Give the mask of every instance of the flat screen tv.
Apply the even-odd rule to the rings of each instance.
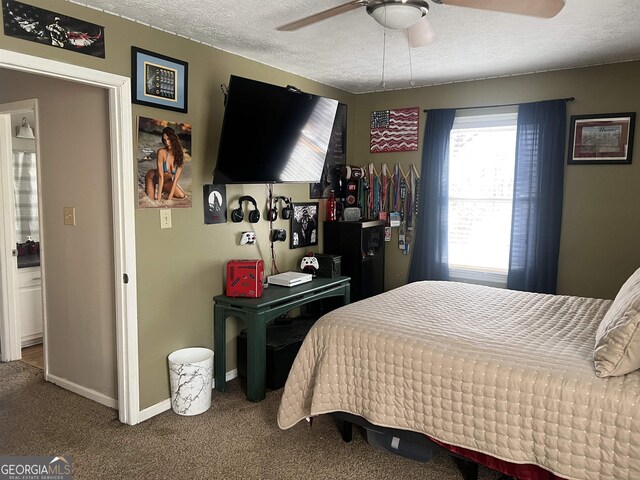
[[[292,87],[281,87],[232,75],[229,84],[217,160],[212,183],[282,183],[287,182],[312,183],[320,181],[339,101],[302,92]]]

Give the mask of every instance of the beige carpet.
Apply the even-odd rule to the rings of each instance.
[[[314,479],[391,479],[450,480],[463,478],[446,454],[424,464],[379,450],[368,444],[361,430],[355,428],[353,441],[347,444],[342,441],[334,419],[328,416],[317,418],[311,429],[305,421],[286,431],[281,431],[276,425],[276,414],[282,390],[269,392],[265,401],[254,403],[246,401],[238,379],[228,383],[230,391],[223,393],[213,391],[212,407],[206,413],[192,417],[182,417],[169,411],[133,427],[121,424],[117,418],[117,412],[44,381],[41,370],[21,362],[0,363],[0,455],[72,455],[75,479]],[[496,480],[500,475],[481,468],[479,479]]]

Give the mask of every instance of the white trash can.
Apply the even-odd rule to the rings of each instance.
[[[173,411],[178,414],[187,416],[196,415],[204,412],[210,408],[211,402],[213,371],[213,351],[205,348],[195,347],[174,351],[168,357],[171,392],[171,403]]]

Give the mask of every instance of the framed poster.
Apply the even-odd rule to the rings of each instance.
[[[203,186],[204,218],[204,224],[213,224],[226,223],[227,219],[226,186],[223,184],[208,184]]]
[[[632,160],[633,139],[635,124],[635,112],[624,113],[585,115],[576,115],[571,117],[568,159],[568,164],[630,164]]]
[[[40,8],[13,0],[5,0],[2,5],[3,13],[4,33],[8,36],[102,58],[105,58],[104,27],[78,19]]]
[[[302,202],[293,204],[293,214],[291,218],[290,231],[290,249],[306,247],[318,244],[318,214],[319,202]]]
[[[186,113],[188,108],[188,63],[169,57],[132,46],[132,102],[138,104]]]

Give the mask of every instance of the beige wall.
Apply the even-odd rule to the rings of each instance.
[[[0,103],[38,98],[39,129],[36,133],[39,139],[42,189],[43,244],[46,262],[45,269],[49,373],[113,398],[117,398],[113,262],[108,109],[108,95],[103,89],[6,70],[0,70]],[[63,207],[76,207],[76,226],[64,226],[63,221]]]
[[[269,265],[268,222],[214,225],[205,225],[203,219],[202,184],[211,183],[215,163],[223,112],[223,99],[219,84],[228,83],[230,73],[284,86],[290,84],[309,92],[335,98],[348,105],[352,103],[352,95],[282,71],[147,27],[60,0],[29,2],[34,5],[105,26],[106,58],[102,59],[0,35],[0,48],[52,59],[130,77],[132,45],[185,61],[189,63],[189,112],[184,114],[133,104],[132,130],[135,138],[135,116],[142,116],[191,123],[193,127],[192,152],[193,208],[172,210],[173,229],[160,230],[159,213],[155,209],[136,210],[140,384],[140,407],[145,408],[169,397],[167,355],[174,350],[190,346],[213,347],[213,296],[223,293],[224,266],[229,259],[262,257]],[[228,202],[233,206],[242,194],[254,195],[264,213],[266,199],[265,185],[229,185],[227,189]],[[304,253],[302,249],[290,250],[287,242],[275,245],[280,271],[294,269]],[[296,201],[308,201],[309,185],[275,185],[275,193],[289,195]],[[228,331],[228,369],[236,368],[235,338],[242,325],[232,322]],[[240,231],[255,230],[259,240],[256,246],[239,247],[238,242]],[[353,138],[353,118],[350,110],[349,138]],[[278,220],[275,227],[289,229],[286,221]],[[57,174],[64,177],[64,170]]]
[[[0,35],[0,48],[53,59],[126,76],[130,75],[130,47],[135,46],[187,61],[189,65],[189,114],[133,105],[132,132],[137,115],[191,123],[193,127],[192,149],[193,209],[173,210],[173,229],[160,231],[158,210],[136,210],[136,225],[138,268],[138,315],[140,358],[140,406],[144,408],[166,399],[169,393],[166,358],[171,351],[188,346],[213,346],[212,297],[223,292],[224,265],[230,258],[268,258],[268,223],[203,225],[202,185],[210,182],[215,163],[223,111],[220,83],[227,83],[230,73],[280,85],[293,84],[304,90],[336,98],[349,105],[348,160],[350,164],[383,163],[420,164],[420,152],[369,155],[369,114],[372,110],[413,106],[424,108],[449,107],[530,101],[569,96],[578,98],[568,107],[571,114],[639,110],[640,96],[632,84],[640,72],[640,63],[632,63],[375,94],[355,96],[270,67],[115,17],[60,0],[33,0],[32,4],[106,26],[107,59],[101,59]],[[639,195],[640,166],[637,161],[631,166],[571,166],[566,169],[565,207],[561,249],[559,287],[562,293],[611,297],[625,278],[640,262],[640,251],[636,247],[640,240]],[[406,282],[408,259],[395,248],[395,242],[387,248],[387,289]],[[276,249],[280,270],[293,269],[303,252],[278,243]],[[231,204],[242,194],[252,194],[264,206],[265,186],[229,186],[226,194]],[[298,201],[308,200],[308,185],[278,186],[275,192],[289,195]],[[242,247],[237,246],[239,232],[251,228],[257,232],[258,246]],[[233,324],[228,333],[228,366],[235,367],[235,337],[241,325]],[[277,226],[285,229],[286,223],[280,220]],[[424,126],[424,114],[421,118],[421,131]]]
[[[565,165],[564,205],[559,264],[558,293],[574,295],[613,298],[621,285],[640,265],[640,148],[637,144],[632,165]],[[573,96],[576,100],[567,104],[569,115],[640,111],[640,91],[637,87],[637,80],[640,76],[640,61],[619,64],[453,84],[356,96],[355,105],[356,136],[350,145],[358,164],[374,163],[379,165],[385,162],[390,166],[398,162],[406,167],[413,162],[420,170],[423,132],[426,115],[422,112],[420,120],[420,152],[369,154],[369,112],[383,109],[418,106],[422,109],[464,107],[527,102]],[[397,232],[394,231],[392,246],[386,249],[386,289],[404,284],[407,280],[409,261],[397,248]]]

